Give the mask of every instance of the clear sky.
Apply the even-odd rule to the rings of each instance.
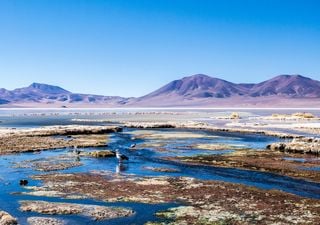
[[[129,96],[139,96],[147,93],[170,81],[189,75],[201,73],[225,79],[234,82],[258,82],[280,74],[300,74],[320,80],[320,1],[315,0],[160,0],[6,0],[0,0],[0,86],[9,89],[28,85],[33,82],[40,82],[58,85],[74,92]]]

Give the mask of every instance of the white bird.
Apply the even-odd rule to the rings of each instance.
[[[131,148],[135,148],[136,146],[136,144],[133,144],[129,147]]]
[[[126,156],[120,153],[118,149],[116,151],[116,157],[118,160],[120,164],[123,160],[128,160],[130,159]]]

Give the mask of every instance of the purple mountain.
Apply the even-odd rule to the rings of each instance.
[[[283,96],[292,97],[303,97],[301,98],[310,97],[320,97],[320,82],[300,75],[280,75],[271,79],[257,84],[253,86],[250,90],[250,96],[256,97],[261,96],[279,95]]]
[[[6,107],[59,107],[63,106],[74,107],[279,107],[320,107],[320,82],[300,75],[281,75],[257,84],[238,84],[201,74],[196,74],[169,83],[157,90],[139,98],[124,98],[116,96],[108,96],[84,94],[73,93],[60,87],[44,84],[34,83],[27,87],[12,90],[0,89],[0,104]]]
[[[177,80],[171,82],[157,90],[151,93],[136,99],[131,104],[133,105],[144,106],[202,106],[206,107],[229,106],[264,106],[282,105],[288,107],[292,104],[292,106],[302,106],[301,102],[306,99],[311,99],[316,102],[320,101],[320,82],[300,75],[281,75],[260,83],[254,84],[237,84],[220,79],[201,74],[197,74]]]
[[[220,98],[231,97],[237,95],[243,95],[247,93],[248,89],[245,85],[238,85],[221,79],[209,77],[209,76],[201,74],[191,76],[182,78],[183,79],[173,81],[159,89],[147,95],[140,98],[141,99],[146,99],[163,95],[164,96],[169,96],[173,97],[182,96],[189,99],[196,98],[213,98],[211,97]]]
[[[37,83],[33,83],[27,87],[19,88],[12,90],[0,89],[0,104],[9,104],[13,106],[23,106],[21,107],[30,106],[30,107],[37,106],[50,107],[51,104],[53,107],[66,106],[75,106],[77,105],[86,107],[87,106],[97,105],[110,106],[118,106],[126,103],[128,99],[120,97],[114,96],[105,96],[99,95],[81,94],[73,93],[64,89],[60,87],[46,84]]]

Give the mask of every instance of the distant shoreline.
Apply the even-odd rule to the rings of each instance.
[[[0,107],[0,110],[66,110],[64,111],[73,110],[126,110],[320,110],[320,108],[311,108],[305,107],[301,108],[297,107],[265,107],[267,108],[259,107],[247,107],[249,108],[243,107],[119,107],[70,107],[66,108],[50,107],[11,107]]]

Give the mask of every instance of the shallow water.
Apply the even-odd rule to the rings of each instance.
[[[217,132],[210,132],[190,130],[178,130],[174,129],[151,130],[147,131],[158,135],[165,134],[172,132],[182,132],[183,134],[198,135],[198,138],[183,138],[149,139],[141,138],[137,135],[140,131],[133,129],[128,129],[121,133],[110,134],[108,148],[92,148],[80,149],[83,151],[88,151],[108,149],[114,150],[118,149],[130,158],[128,163],[125,163],[120,166],[115,158],[97,158],[81,157],[80,160],[85,165],[60,171],[64,173],[99,171],[110,171],[115,173],[128,174],[133,174],[139,176],[184,176],[193,177],[199,179],[223,181],[248,185],[264,189],[276,189],[302,196],[320,199],[320,184],[273,174],[265,172],[258,172],[246,170],[203,166],[185,165],[180,163],[164,160],[163,157],[170,156],[186,156],[202,154],[226,154],[233,149],[217,150],[204,150],[192,148],[193,144],[205,143],[214,144],[220,143],[227,144],[249,148],[253,151],[264,148],[268,144],[277,140],[276,138],[257,135]],[[39,174],[43,173],[30,168],[16,168],[13,166],[17,163],[23,164],[25,160],[34,160],[51,157],[63,156],[72,154],[66,149],[61,149],[52,151],[43,151],[38,154],[28,153],[4,156],[0,157],[0,191],[1,209],[7,211],[17,218],[18,216],[20,224],[26,224],[26,218],[32,216],[39,216],[39,214],[19,211],[19,200],[42,200],[58,202],[67,202],[129,207],[136,211],[135,215],[130,217],[96,222],[87,217],[79,216],[54,216],[57,218],[62,218],[67,220],[69,224],[142,224],[148,221],[154,221],[158,219],[153,214],[158,211],[177,205],[173,203],[167,204],[152,204],[130,203],[121,202],[117,203],[107,203],[90,200],[68,200],[57,198],[38,197],[25,195],[13,195],[10,193],[27,191],[18,185],[20,179],[25,179],[34,174]],[[148,147],[148,143],[160,143],[165,151],[159,151],[153,147],[149,147],[130,149],[132,143]],[[177,172],[157,172],[148,170],[144,167],[156,167],[177,169]],[[30,180],[29,185],[39,185],[38,181]]]
[[[265,189],[276,189],[302,196],[320,199],[320,184],[264,172],[256,172],[247,170],[202,166],[193,166],[165,160],[161,157],[172,156],[190,156],[200,154],[226,154],[234,151],[233,147],[220,150],[196,149],[193,144],[217,144],[221,143],[234,146],[241,146],[255,150],[264,149],[266,145],[278,139],[259,135],[232,134],[221,132],[210,132],[190,130],[176,130],[166,129],[149,131],[160,134],[174,132],[180,132],[201,135],[197,138],[162,138],[148,139],[136,137],[132,139],[136,135],[138,130],[130,129],[121,133],[111,134],[110,141],[108,148],[89,148],[80,150],[87,151],[109,149],[113,150],[118,149],[130,158],[129,162],[120,166],[115,158],[105,158],[101,159],[85,157],[81,157],[81,162],[85,165],[56,172],[70,173],[74,172],[109,171],[124,174],[133,174],[139,176],[185,176],[208,180],[216,180],[243,184]],[[38,181],[29,180],[30,175],[44,173],[28,168],[14,168],[15,163],[22,163],[26,160],[36,160],[44,158],[69,155],[68,148],[52,151],[44,151],[39,154],[27,153],[0,157],[0,209],[7,211],[19,219],[20,224],[26,224],[27,217],[36,216],[43,216],[36,213],[18,211],[20,200],[41,200],[57,202],[67,202],[129,207],[136,211],[135,215],[130,217],[96,222],[87,217],[79,216],[53,216],[57,218],[62,218],[70,224],[142,224],[148,221],[156,221],[155,212],[178,205],[174,203],[164,204],[146,204],[121,202],[117,203],[107,203],[91,200],[71,200],[23,195],[14,195],[10,193],[26,191],[23,187],[18,186],[19,180],[28,178],[30,185],[40,185]],[[21,110],[1,109],[0,114],[0,127],[12,127],[16,128],[35,127],[50,125],[88,124],[92,125],[111,124],[118,124],[111,121],[127,121],[131,119],[150,121],[154,120],[154,115],[144,115],[140,116],[140,112],[147,112],[158,111],[153,109],[95,109],[82,109],[78,110],[70,109],[39,109]],[[179,110],[165,109],[161,112],[177,112],[177,114],[157,115],[158,121],[166,121],[170,118],[175,121],[185,121],[189,120],[219,123],[220,121],[213,121],[210,117],[229,115],[233,110],[209,109],[201,110],[193,109],[185,113],[185,109]],[[235,110],[240,112],[244,119],[260,115],[267,115],[280,112],[277,110]],[[145,167],[170,168],[177,170],[176,172],[155,172]],[[102,119],[107,121],[101,122],[87,122],[76,121],[72,119]],[[132,143],[142,144],[146,147],[133,150],[128,149]],[[164,151],[159,151],[151,145],[156,143],[160,144]],[[298,110],[280,110],[283,113],[292,113]],[[320,115],[319,111],[312,111],[316,115]]]

